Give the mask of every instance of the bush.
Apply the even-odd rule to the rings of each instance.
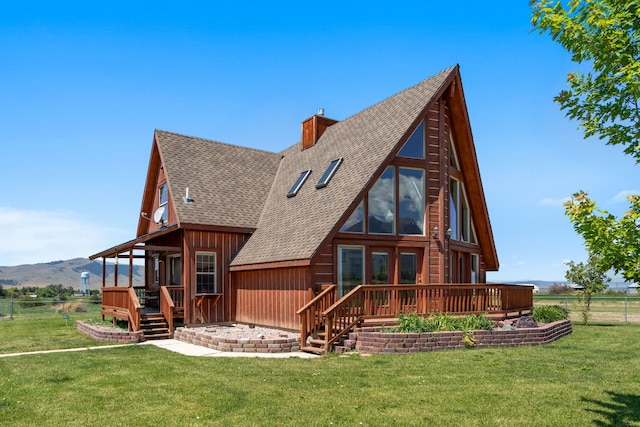
[[[47,303],[46,302],[35,299],[30,299],[26,300],[20,301],[19,300],[18,307],[21,307],[25,309],[29,308],[40,307],[47,305]]]
[[[574,290],[571,286],[558,284],[555,284],[548,288],[548,293],[552,295],[555,295],[570,294],[574,292]]]
[[[533,308],[532,314],[537,323],[549,323],[554,322],[559,320],[563,320],[568,318],[569,311],[564,307],[556,305],[551,306],[538,306]]]
[[[56,314],[69,313],[74,313],[87,312],[88,310],[87,306],[84,303],[78,302],[59,304],[52,307]]]
[[[494,322],[486,316],[480,314],[455,317],[448,313],[437,313],[433,314],[428,317],[421,317],[414,313],[409,314],[400,314],[398,326],[387,331],[390,332],[415,333],[442,331],[461,331],[484,330],[490,330],[494,328]]]

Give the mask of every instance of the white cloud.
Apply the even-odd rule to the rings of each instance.
[[[539,205],[544,206],[562,207],[563,206],[565,202],[569,201],[572,199],[569,197],[565,197],[563,198],[558,199],[550,198],[546,198],[539,201]]]
[[[635,195],[640,194],[640,190],[623,190],[616,194],[611,201],[613,203],[627,203],[627,197],[630,195]]]
[[[60,210],[47,211],[41,210],[23,210],[5,207],[0,207],[0,265],[8,266],[24,264],[39,263],[81,257],[85,257],[125,240],[128,232],[115,228],[92,223],[74,211]]]

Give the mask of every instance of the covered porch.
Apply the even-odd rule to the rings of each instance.
[[[184,320],[184,288],[182,284],[174,285],[160,282],[160,263],[171,257],[177,261],[175,267],[179,276],[182,269],[182,247],[156,243],[159,238],[177,230],[176,226],[161,229],[93,255],[89,259],[102,259],[102,281],[101,285],[102,301],[101,313],[104,321],[106,316],[111,317],[114,323],[119,319],[126,321],[130,331],[144,330],[145,339],[171,337],[176,323]],[[144,278],[144,286],[134,285],[133,273],[135,260],[143,260]],[[125,283],[119,282],[119,271],[124,263],[128,269],[128,279]],[[114,271],[112,280],[108,281],[107,266],[109,262],[113,263]]]

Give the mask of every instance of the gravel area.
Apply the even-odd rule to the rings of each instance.
[[[198,332],[203,332],[211,335],[217,337],[235,339],[241,339],[245,338],[250,339],[289,338],[299,338],[300,334],[298,333],[284,330],[257,326],[252,327],[244,324],[233,324],[231,325],[213,325],[202,327],[197,327],[189,328]]]

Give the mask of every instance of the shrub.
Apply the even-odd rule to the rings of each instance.
[[[461,331],[484,330],[489,330],[493,329],[494,325],[493,321],[486,316],[479,314],[454,317],[449,313],[436,313],[432,314],[428,317],[421,317],[414,313],[408,314],[400,314],[398,326],[387,331],[391,332],[416,333],[443,331]]]
[[[23,308],[26,309],[30,308],[41,307],[47,305],[47,303],[46,302],[35,299],[30,299],[26,300],[20,301],[18,306]]]
[[[556,305],[551,306],[538,306],[533,308],[532,314],[537,323],[548,323],[566,319],[568,318],[569,311],[564,307]]]
[[[548,293],[552,295],[570,294],[574,292],[574,290],[571,286],[558,284],[555,284],[548,288]]]
[[[66,313],[87,312],[88,310],[87,306],[84,303],[78,302],[59,304],[52,307],[57,314]]]

